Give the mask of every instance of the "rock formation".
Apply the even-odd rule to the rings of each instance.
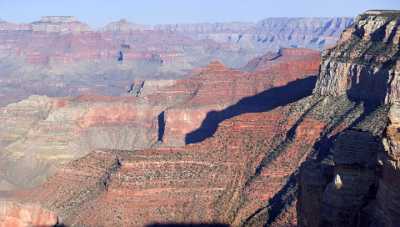
[[[121,19],[121,20],[114,22],[112,22],[108,24],[100,30],[107,32],[112,32],[117,33],[121,32],[128,33],[134,31],[138,31],[151,30],[152,28],[153,27],[139,24],[131,23],[125,19]]]
[[[91,30],[89,26],[83,23],[78,21],[76,18],[69,16],[46,16],[41,18],[41,20],[34,22],[31,24],[33,33],[34,32],[39,32],[54,33],[52,32],[61,33],[73,33],[86,32]]]
[[[398,115],[397,108],[399,99],[398,92],[400,41],[400,11],[368,11],[359,16],[354,24],[344,32],[336,47],[327,50],[323,56],[320,77],[314,91],[314,95],[332,98],[347,96],[351,101],[364,105],[364,110],[358,119],[352,123],[349,127],[337,136],[321,140],[319,146],[315,146],[315,157],[303,164],[300,173],[300,189],[298,205],[298,216],[299,226],[396,226],[400,224],[398,209],[399,201],[399,192],[396,185],[398,172],[396,152],[397,122]]]

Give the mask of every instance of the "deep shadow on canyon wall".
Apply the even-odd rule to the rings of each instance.
[[[254,96],[243,98],[235,104],[230,106],[223,110],[219,111],[212,111],[208,112],[206,117],[199,128],[187,134],[185,138],[186,144],[198,143],[214,135],[218,128],[219,124],[223,121],[245,113],[256,113],[269,111],[277,107],[286,105],[299,100],[312,94],[317,78],[316,76],[309,76],[309,77],[291,82],[284,86],[272,88],[262,92]]]

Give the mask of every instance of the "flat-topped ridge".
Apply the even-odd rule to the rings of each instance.
[[[365,15],[380,15],[384,16],[389,15],[393,15],[400,16],[400,10],[369,10],[362,14]]]
[[[72,16],[45,16],[41,17],[40,21],[37,22],[41,23],[67,23],[76,22],[78,21],[76,17]]]

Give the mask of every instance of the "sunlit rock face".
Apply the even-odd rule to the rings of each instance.
[[[399,73],[400,11],[368,11],[358,16],[354,25],[344,31],[336,47],[329,49],[323,54],[320,77],[314,91],[314,95],[332,98],[337,98],[344,95],[353,101],[363,106],[363,111],[355,122],[342,133],[318,147],[315,158],[308,161],[302,166],[300,173],[300,189],[297,206],[299,226],[396,226],[400,224],[398,209],[400,193],[395,185],[398,180],[398,169],[396,151],[396,139],[399,133],[397,129],[399,89],[398,85]]]
[[[374,101],[381,101],[388,103],[398,101],[399,97],[399,90],[397,78],[399,66],[399,48],[400,40],[399,21],[397,13],[383,12],[379,14],[367,12],[358,17],[356,23],[345,31],[335,47],[325,51],[323,55],[323,60],[321,68],[321,77],[316,87],[315,92],[322,95],[331,95],[336,96],[348,93],[351,98]]]

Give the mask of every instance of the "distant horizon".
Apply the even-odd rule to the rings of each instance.
[[[151,0],[135,2],[127,0],[115,0],[111,2],[106,0],[74,0],[64,1],[42,0],[29,1],[17,0],[0,0],[0,19],[11,22],[18,23],[31,23],[39,20],[43,16],[72,16],[94,28],[98,28],[103,27],[109,23],[125,19],[130,22],[137,24],[149,25],[176,24],[217,23],[237,22],[254,23],[267,18],[353,18],[362,13],[368,10],[400,10],[400,0],[365,0],[361,2],[342,0],[330,1],[326,2],[315,0],[304,0],[300,1],[282,0],[278,1],[258,0],[250,0],[246,2],[239,0],[192,0],[188,1],[174,0],[162,1],[164,0]]]
[[[256,21],[220,21],[210,22],[206,21],[190,22],[167,23],[152,24],[138,23],[134,21],[132,21],[126,18],[122,18],[107,22],[103,25],[98,28],[100,28],[106,26],[111,23],[122,21],[125,21],[129,23],[140,25],[151,26],[164,25],[187,24],[208,24],[231,23],[242,23],[255,24],[266,19],[321,19],[325,19],[340,18],[351,19],[356,17],[357,15],[353,17],[349,16],[340,16],[322,17],[324,16],[318,17],[283,17],[285,16],[279,17],[280,16],[272,17],[266,17]],[[76,16],[70,15],[45,15],[38,17],[38,19],[32,21],[26,22],[19,22],[7,20],[3,19],[5,18],[0,17],[0,21],[4,21],[9,23],[22,24],[29,24],[33,23],[38,22],[43,18],[48,17],[70,17],[75,19],[80,22],[85,23],[92,27],[87,21],[85,21]]]

